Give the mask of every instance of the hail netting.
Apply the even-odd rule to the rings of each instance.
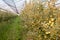
[[[5,3],[17,13],[19,14],[18,10],[14,1],[15,0],[3,0]]]

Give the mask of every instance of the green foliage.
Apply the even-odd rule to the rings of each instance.
[[[17,15],[10,12],[6,12],[0,11],[0,22],[5,21],[7,21],[12,18],[17,16]]]

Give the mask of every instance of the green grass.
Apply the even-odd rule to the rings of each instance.
[[[20,24],[21,22],[19,17],[15,17],[17,18],[13,18],[8,21],[1,22],[0,25],[0,40],[22,40],[22,34],[24,29],[23,28]]]
[[[15,14],[14,14],[11,12],[6,12],[0,11],[0,40],[23,40],[24,37],[22,36],[25,36],[26,30],[25,32],[25,28],[20,24],[22,23],[20,19],[20,17]]]

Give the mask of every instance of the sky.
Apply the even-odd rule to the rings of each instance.
[[[23,6],[24,6],[25,0],[15,0],[15,2],[16,6],[19,11],[22,10]],[[11,10],[13,13],[13,10],[6,4],[1,0],[0,1],[0,8],[2,8],[8,10],[8,8],[10,12]],[[60,0],[59,0],[55,3],[60,3]],[[9,0],[9,1],[10,1],[11,0]],[[29,2],[29,1],[28,0],[28,2]]]
[[[15,2],[16,6],[19,11],[22,10],[22,9],[24,5],[24,0],[15,0]],[[7,10],[10,9],[8,10],[13,12],[15,10],[13,10],[5,3],[3,2],[5,1],[0,0],[0,8],[2,8]]]

